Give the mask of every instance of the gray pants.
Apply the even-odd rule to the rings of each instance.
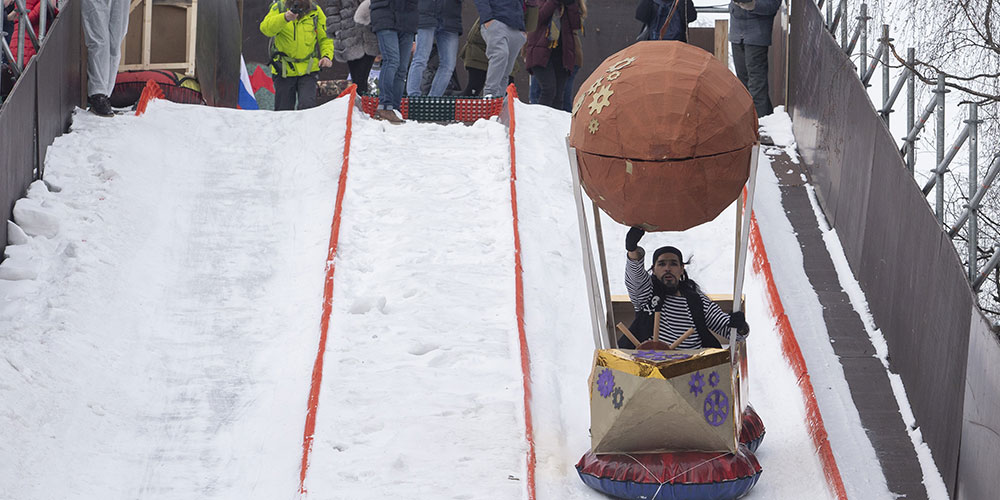
[[[732,54],[737,76],[751,94],[758,117],[769,115],[773,112],[772,104],[769,97],[768,72],[768,46],[762,46],[732,43]]]
[[[488,67],[483,91],[483,95],[504,96],[509,76],[512,71],[520,51],[526,41],[526,33],[512,28],[498,20],[494,20],[487,26],[481,26],[481,32],[486,43],[486,53],[488,60]]]
[[[99,94],[110,96],[114,87],[121,55],[121,45],[128,26],[129,0],[82,0],[81,8],[84,36],[88,52],[87,70],[88,84],[88,96]]]

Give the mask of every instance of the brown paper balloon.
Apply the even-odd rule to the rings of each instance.
[[[637,43],[607,58],[584,83],[575,97],[571,124],[570,145],[576,148],[583,187],[589,196],[611,217],[623,225],[644,227],[647,231],[679,231],[712,220],[739,196],[749,174],[749,160],[752,147],[758,140],[758,123],[751,96],[729,69],[706,51],[682,42],[666,41],[648,41]]]

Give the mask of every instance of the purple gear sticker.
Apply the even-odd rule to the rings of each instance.
[[[658,362],[666,361],[667,359],[671,359],[669,354],[665,352],[661,351],[651,350],[641,350],[634,353],[633,357]]]
[[[713,387],[715,387],[719,384],[720,378],[719,374],[715,371],[713,371],[709,376],[708,380],[710,385]]]
[[[691,377],[689,381],[690,392],[697,396],[703,391],[704,383],[704,377],[699,372],[695,372]]]
[[[729,412],[729,400],[727,395],[720,390],[714,390],[706,396],[703,407],[703,411],[706,422],[713,426],[719,426],[726,422]]]
[[[673,360],[682,360],[691,358],[692,356],[688,354],[678,353],[670,353],[665,355],[666,359]]]
[[[615,386],[614,376],[612,370],[607,368],[601,372],[598,378],[597,387],[600,394],[604,399],[610,396]]]
[[[620,410],[623,404],[624,400],[624,396],[623,391],[620,387],[616,387],[612,394],[612,401],[614,408]]]

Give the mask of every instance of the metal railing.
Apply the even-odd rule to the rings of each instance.
[[[989,170],[981,183],[978,176],[978,131],[980,122],[977,103],[966,103],[968,116],[950,148],[945,146],[945,97],[948,92],[944,74],[939,74],[933,90],[934,95],[921,110],[919,118],[916,114],[916,74],[912,69],[915,59],[915,48],[906,48],[906,63],[894,83],[890,79],[890,53],[893,49],[889,24],[882,24],[877,46],[872,53],[868,45],[869,16],[867,2],[861,2],[855,28],[849,35],[847,24],[847,0],[839,0],[835,9],[833,0],[817,0],[817,5],[824,14],[826,28],[849,58],[857,57],[858,77],[867,88],[877,69],[882,69],[882,102],[875,106],[888,129],[890,122],[890,116],[901,93],[906,87],[906,134],[901,140],[900,152],[911,175],[915,172],[917,140],[930,116],[936,112],[936,165],[921,191],[926,196],[935,190],[934,210],[940,224],[945,228],[950,238],[954,239],[965,225],[968,253],[968,279],[977,293],[989,274],[1000,265],[1000,244],[983,253],[983,258],[990,257],[982,268],[978,267],[978,246],[979,236],[978,213],[982,200],[1000,172],[1000,152],[995,153]],[[947,225],[944,219],[945,206],[945,175],[961,149],[966,143],[969,156],[968,202],[962,213],[954,223]]]
[[[24,48],[27,41],[31,42],[36,53],[41,49],[41,45],[46,33],[48,21],[48,12],[51,5],[50,0],[42,0],[39,10],[39,29],[37,34],[29,19],[29,12],[26,7],[26,0],[14,0],[13,4],[18,15],[18,26],[17,33],[12,33],[18,49],[17,57],[13,57],[13,52],[6,40],[6,31],[0,40],[7,64],[16,78],[22,74],[25,66],[24,55]]]

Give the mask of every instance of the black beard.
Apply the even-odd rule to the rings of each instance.
[[[653,276],[652,282],[654,295],[661,296],[673,295],[677,293],[679,289],[679,283],[675,282],[671,284],[666,284],[660,279]]]

